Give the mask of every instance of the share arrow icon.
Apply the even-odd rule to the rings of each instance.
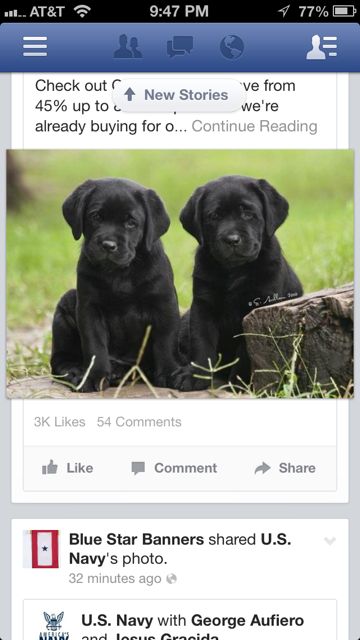
[[[263,462],[262,465],[258,466],[255,470],[255,474],[259,473],[257,472],[262,472],[262,474],[264,474],[272,468],[265,462]]]
[[[127,96],[127,100],[130,102],[131,102],[135,93],[130,86],[123,94]]]

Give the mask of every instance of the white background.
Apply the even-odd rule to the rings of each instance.
[[[121,79],[124,86],[130,84],[133,77],[129,74],[12,74],[13,119],[12,148],[135,148],[139,149],[146,148],[227,148],[231,149],[246,148],[348,148],[348,74],[321,74],[220,74],[221,79],[225,77],[243,81],[255,80],[260,84],[267,78],[274,82],[296,82],[296,91],[288,93],[268,92],[247,93],[247,100],[256,101],[266,100],[279,103],[279,111],[246,113],[239,111],[231,113],[214,113],[172,114],[150,113],[138,114],[113,111],[111,91],[90,93],[83,90],[74,94],[65,91],[41,92],[35,90],[36,80],[41,77],[56,82],[79,80],[83,83],[107,79],[109,86],[114,79]],[[93,134],[88,130],[81,136],[69,133],[35,133],[34,128],[35,122],[41,122],[46,118],[52,122],[69,122],[77,118],[83,123],[88,117],[104,122],[117,120],[141,123],[146,118],[155,122],[175,122],[178,131],[170,134],[155,133],[146,135],[112,134]],[[194,133],[191,126],[192,121],[199,118],[207,122],[226,120],[258,123],[260,119],[269,119],[275,122],[286,122],[296,120],[303,122],[316,122],[318,126],[318,135],[303,133],[245,133],[241,134],[227,133]],[[93,105],[96,100],[108,102],[112,107],[105,113],[91,111],[84,115],[70,112],[71,102],[87,101]],[[65,99],[69,107],[67,112],[62,111],[47,113],[34,109],[40,99]],[[209,78],[209,88],[215,74],[176,74],[176,82],[180,79]],[[146,74],[145,78],[154,83],[157,77],[161,83],[167,78],[171,89],[171,74]]]
[[[13,455],[13,497],[14,501],[72,502],[163,501],[184,502],[208,501],[277,502],[339,502],[348,500],[348,401],[320,400],[177,401],[155,400],[132,401],[128,400],[64,400],[18,401],[12,403]],[[188,463],[219,462],[221,473],[216,476],[182,476],[176,480],[181,484],[168,484],[174,477],[131,473],[131,460],[151,460],[155,457],[169,462]],[[128,418],[175,417],[182,420],[182,427],[115,427],[118,415]],[[274,473],[279,460],[308,464],[317,462],[319,474],[281,475]],[[77,476],[64,474],[64,466],[68,461],[94,464],[94,474]],[[54,427],[56,416],[61,423],[63,415],[85,420],[86,427]],[[56,475],[42,475],[42,467],[52,459],[61,466]],[[266,474],[254,474],[255,468],[264,461],[275,467]],[[111,417],[112,427],[98,427],[96,423],[98,416]],[[35,419],[40,417],[49,418],[50,427],[35,427]]]
[[[227,615],[233,607],[228,600],[247,601],[236,605],[240,616],[242,610],[256,612],[263,607],[273,613],[278,611],[307,616],[310,610],[311,624],[291,635],[289,630],[277,634],[249,635],[249,637],[294,638],[343,640],[348,637],[347,603],[348,595],[348,572],[347,565],[348,541],[347,520],[235,520],[229,521],[207,520],[148,520],[144,521],[116,520],[34,520],[14,520],[13,526],[13,638],[33,640],[44,627],[42,612],[54,613],[66,612],[63,629],[71,632],[65,624],[76,624],[81,612],[106,612],[108,608],[120,612],[127,609],[127,600],[154,599],[143,609],[154,614],[168,611],[172,603],[167,600],[213,600],[202,605],[210,615]],[[69,546],[69,531],[89,535],[99,535],[105,540],[108,532],[139,536],[140,542],[142,531],[162,536],[183,535],[201,535],[206,539],[209,535],[238,536],[256,534],[257,546],[240,545],[234,546],[144,546],[137,543],[133,546],[83,545]],[[23,569],[21,552],[23,529],[60,529],[60,570],[41,570]],[[67,563],[69,551],[78,552],[82,555],[110,553],[118,555],[121,565],[111,566],[108,559],[102,569],[84,564],[70,567]],[[153,566],[136,564],[121,568],[122,556],[134,553],[139,557],[162,554],[167,564]],[[135,584],[87,584],[87,575],[134,575]],[[286,533],[289,546],[260,545],[260,532],[276,534],[280,532]],[[139,584],[139,576],[160,576],[162,583],[149,586]],[[69,575],[73,572],[83,574],[83,584],[69,584]],[[199,603],[186,602],[183,607],[195,613],[200,607]],[[38,600],[25,605],[24,636],[21,615],[23,600]],[[130,611],[142,612],[142,603],[129,603]],[[177,574],[176,584],[169,584],[165,577],[170,573]],[[249,602],[257,599],[278,601],[277,605]],[[140,630],[129,628],[124,635],[140,634]],[[85,606],[77,600],[93,599]],[[313,602],[296,603],[291,600],[312,600]],[[117,600],[112,603],[101,602],[110,599]],[[175,612],[180,604],[173,603]],[[50,592],[52,603],[47,601]],[[74,634],[72,640],[81,637]],[[335,622],[337,608],[337,628]]]

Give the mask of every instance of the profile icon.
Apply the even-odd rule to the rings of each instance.
[[[121,34],[119,37],[119,43],[120,47],[115,51],[113,57],[116,58],[143,58],[142,53],[138,47],[138,39],[135,37],[131,37],[130,42],[128,47],[128,36],[125,34]]]
[[[320,46],[321,40],[319,35],[316,34],[312,36],[312,48],[311,50],[307,52],[306,59],[309,60],[322,60],[326,59],[326,55],[325,54],[320,48]]]

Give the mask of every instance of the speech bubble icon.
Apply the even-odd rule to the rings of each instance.
[[[188,53],[190,53],[194,46],[194,41],[193,36],[179,36],[179,35],[173,37],[173,47],[174,49],[179,51],[184,50]]]
[[[145,471],[145,462],[143,461],[132,461],[131,468],[132,474],[133,472],[135,476],[136,475],[139,473],[144,473]]]
[[[173,42],[172,40],[168,40],[167,43],[167,53],[171,58],[175,56],[181,55],[185,55],[185,51],[178,51],[173,48]]]

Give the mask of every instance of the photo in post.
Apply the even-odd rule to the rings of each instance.
[[[316,151],[230,151],[226,150],[66,151],[8,151],[7,226],[8,398],[292,398],[350,398],[353,394],[353,152],[346,150]]]

